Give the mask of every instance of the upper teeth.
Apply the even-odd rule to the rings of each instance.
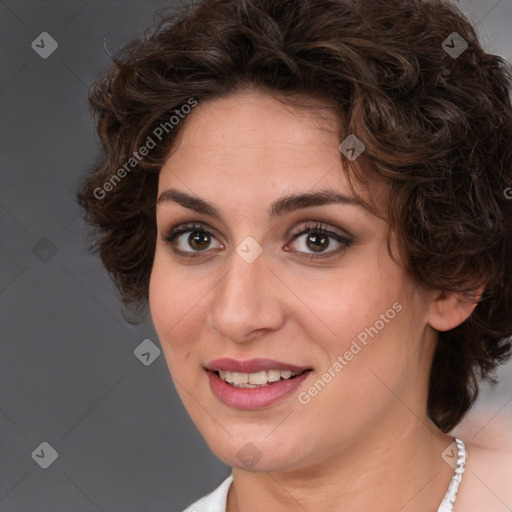
[[[230,383],[237,385],[243,385],[247,384],[252,385],[264,385],[270,382],[275,382],[280,380],[280,378],[287,379],[299,374],[291,371],[283,371],[271,369],[252,373],[231,372],[229,371],[219,370],[220,378]]]

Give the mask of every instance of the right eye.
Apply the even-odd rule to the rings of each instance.
[[[207,250],[210,245],[212,240],[216,240],[212,233],[202,224],[190,223],[192,224],[180,224],[171,228],[167,235],[163,237],[164,242],[169,243],[172,249],[175,253],[189,257],[197,257],[202,255]],[[219,244],[217,248],[224,249],[223,244]],[[187,234],[189,236],[183,236]]]

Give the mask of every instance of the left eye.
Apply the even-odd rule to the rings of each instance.
[[[302,251],[298,252],[303,252],[312,258],[327,257],[341,252],[351,244],[351,240],[335,232],[320,224],[317,224],[313,226],[305,226],[298,232],[293,235],[292,241],[297,240],[302,240],[300,244],[303,248],[312,250],[312,252]],[[333,250],[327,252],[326,250],[331,246],[331,240],[334,240],[337,247]]]

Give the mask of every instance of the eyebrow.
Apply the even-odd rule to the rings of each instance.
[[[288,213],[305,208],[333,204],[339,204],[357,206],[363,206],[355,197],[345,195],[331,189],[327,189],[319,191],[295,194],[291,194],[280,198],[272,203],[268,211],[268,217],[269,221]],[[157,205],[162,203],[173,202],[198,213],[208,215],[218,219],[224,222],[222,215],[216,206],[209,202],[199,197],[191,195],[175,189],[169,189],[162,192],[157,199]]]

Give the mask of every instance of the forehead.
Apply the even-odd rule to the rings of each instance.
[[[333,109],[326,104],[306,102],[303,108],[292,106],[258,90],[247,90],[231,96],[200,103],[187,118],[160,173],[159,192],[168,188],[180,188],[204,197],[211,197],[222,188],[229,191],[231,197],[242,196],[256,204],[267,203],[269,194],[279,196],[308,191],[331,189],[347,195],[352,195],[343,167],[342,159],[338,147],[340,143],[340,122]],[[367,200],[367,195],[359,189],[354,181],[357,192]]]
[[[326,151],[338,137],[338,122],[333,110],[326,105],[318,106],[314,109],[294,107],[258,90],[249,89],[227,97],[206,101],[199,104],[188,117],[178,137],[175,145],[177,155],[194,150],[187,156],[199,159],[204,156],[204,150],[208,149],[215,162],[221,159],[243,153],[247,159],[253,156],[254,150],[260,152],[266,150],[266,158],[277,157],[280,152],[274,153],[273,148],[278,149],[289,158],[292,157],[291,150],[304,154],[311,154],[316,150]],[[223,151],[216,151],[217,147]]]

